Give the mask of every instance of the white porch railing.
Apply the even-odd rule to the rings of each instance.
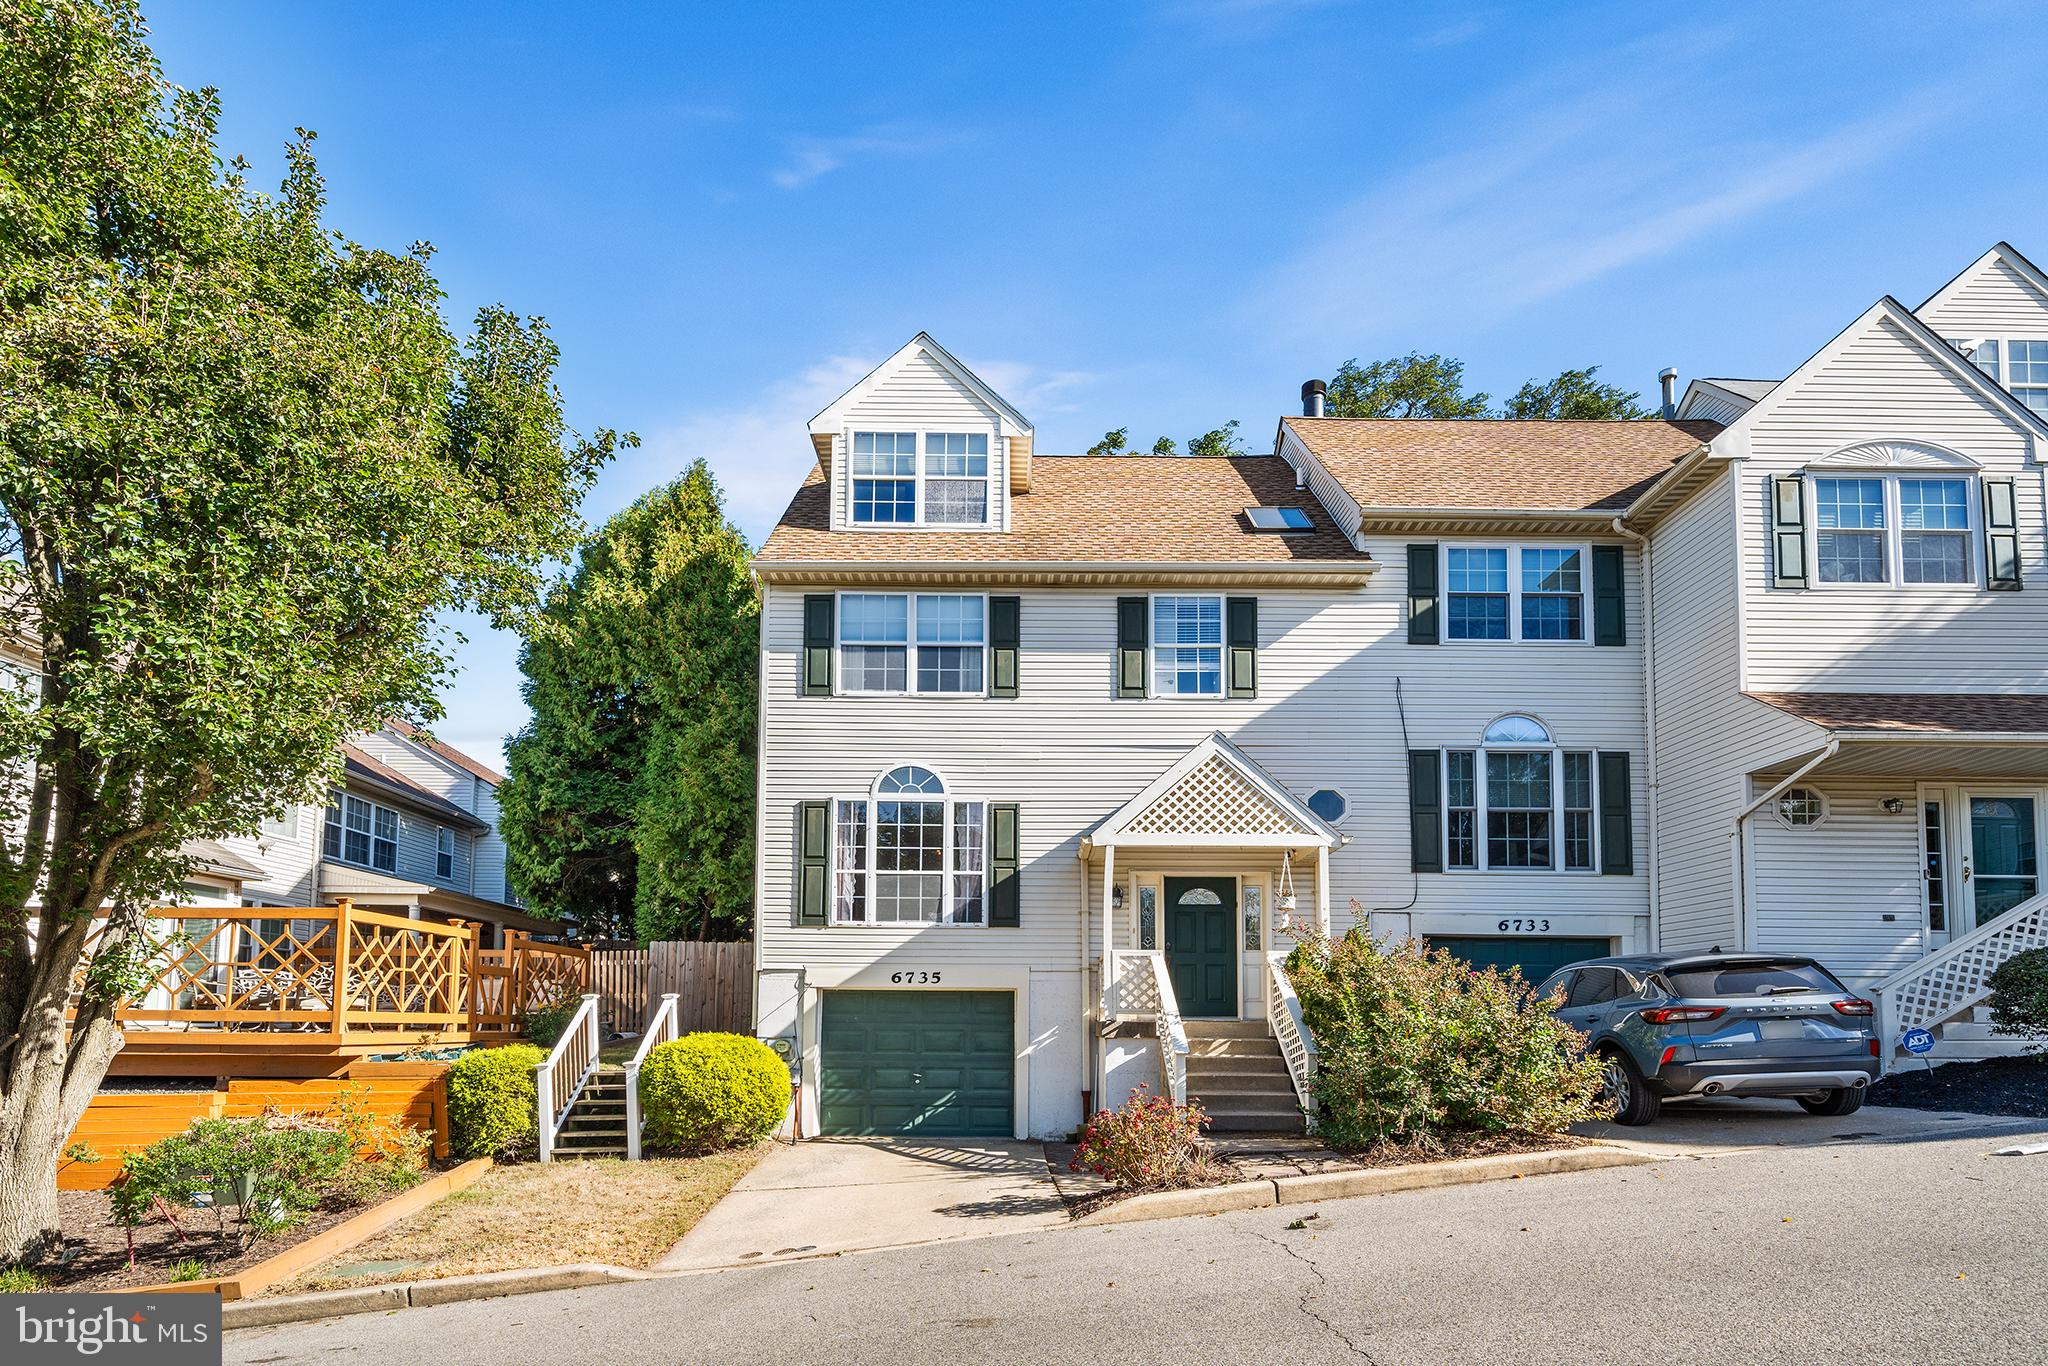
[[[639,1161],[642,1156],[642,1119],[637,1083],[642,1064],[653,1048],[678,1037],[678,993],[666,993],[661,998],[660,1003],[648,1024],[637,1049],[624,1069],[627,1160]]]
[[[1154,1025],[1159,1048],[1162,1074],[1162,1090],[1177,1106],[1187,1102],[1187,1061],[1191,1050],[1185,1027],[1178,1010],[1163,952],[1156,950],[1111,950],[1104,982],[1101,1007],[1106,1024],[1128,1019],[1150,1019]]]
[[[2048,946],[2048,892],[2024,902],[1885,979],[1871,992],[1878,1005],[1882,1059],[1888,1070],[1902,1032],[1913,1027],[1931,1027],[1981,1003],[1989,996],[1988,979],[1999,965],[2020,952]]]
[[[600,1045],[597,1015],[599,996],[587,993],[547,1059],[536,1067],[539,1160],[551,1162],[555,1144],[569,1111],[598,1066]]]
[[[1316,1063],[1316,1046],[1303,1020],[1302,1007],[1283,967],[1287,953],[1274,952],[1267,956],[1266,1010],[1268,1023],[1284,1057],[1298,1102],[1305,1114],[1313,1118],[1316,1108],[1312,1086]]]

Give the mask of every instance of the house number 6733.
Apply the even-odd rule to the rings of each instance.
[[[1497,928],[1500,933],[1543,933],[1550,931],[1551,923],[1549,919],[1525,918],[1500,919]]]
[[[898,971],[891,974],[890,980],[892,984],[911,985],[939,984],[941,980],[941,971]]]

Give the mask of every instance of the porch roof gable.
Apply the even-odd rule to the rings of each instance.
[[[1204,738],[1152,782],[1089,831],[1080,840],[1083,858],[1094,848],[1125,847],[1336,848],[1349,841],[1217,731]]]

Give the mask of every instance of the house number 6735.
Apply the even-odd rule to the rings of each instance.
[[[892,984],[911,985],[939,984],[941,980],[941,971],[898,971],[891,974],[890,980]]]

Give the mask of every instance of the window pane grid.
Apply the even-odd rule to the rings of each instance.
[[[867,802],[862,801],[840,801],[835,804],[835,866],[834,917],[841,921],[862,921],[866,919]]]
[[[1901,572],[1904,583],[1966,583],[1972,579],[1969,558],[1969,485],[1967,480],[1901,478],[1898,483],[1901,533]]]
[[[1569,870],[1591,870],[1594,865],[1594,811],[1592,754],[1584,752],[1567,752],[1562,757],[1563,839],[1564,867]]]
[[[1487,864],[1493,868],[1551,868],[1551,755],[1547,753],[1491,753],[1486,754],[1487,838]]]
[[[1508,551],[1503,548],[1450,547],[1446,552],[1447,632],[1450,639],[1489,640],[1509,640],[1509,586]]]
[[[1153,600],[1154,690],[1160,694],[1214,696],[1222,693],[1222,601],[1220,597],[1162,596]]]
[[[842,692],[979,694],[985,685],[986,602],[978,595],[928,594],[844,594],[839,601],[839,633]]]
[[[1583,638],[1583,595],[1581,554],[1577,549],[1523,548],[1520,552],[1522,599],[1522,638],[1526,640],[1577,640]]]
[[[1835,583],[1884,583],[1888,579],[1885,569],[1885,514],[1884,481],[1876,478],[1819,478],[1814,481],[1817,556],[1820,581]]]
[[[978,924],[982,921],[984,890],[983,834],[984,826],[984,809],[982,804],[963,802],[954,806],[952,859],[953,877],[952,920],[957,923]]]
[[[1470,751],[1451,751],[1446,757],[1447,841],[1447,867],[1468,869],[1477,867],[1477,802],[1474,753]]]

